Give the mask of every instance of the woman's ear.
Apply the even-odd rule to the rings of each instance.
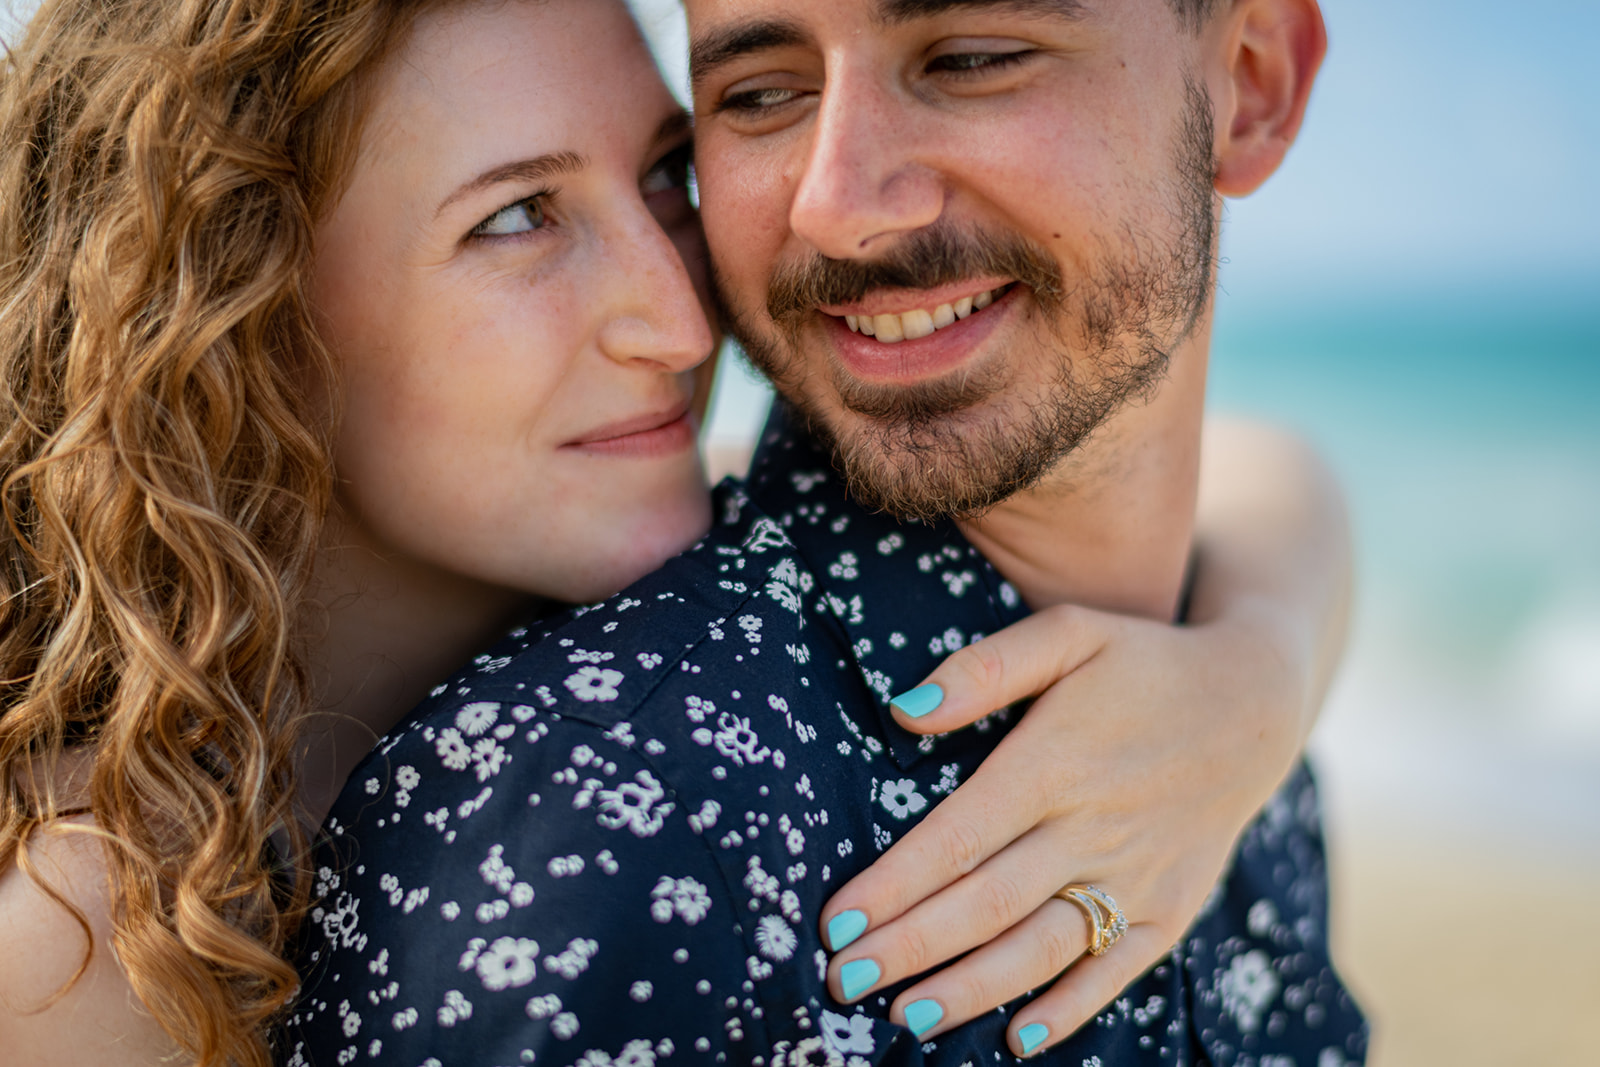
[[[1221,66],[1212,68],[1225,83],[1218,103],[1215,188],[1222,196],[1240,197],[1254,192],[1279,167],[1300,129],[1313,84],[1327,49],[1327,34],[1318,0],[1235,0],[1210,31]]]

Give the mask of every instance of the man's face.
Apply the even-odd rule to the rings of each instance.
[[[903,515],[973,514],[1037,483],[1105,420],[1158,386],[1174,348],[1196,331],[1209,310],[1217,199],[1212,188],[1212,108],[1198,77],[1201,43],[1160,0],[690,0],[701,202],[728,323],[751,355],[836,447],[857,499]]]

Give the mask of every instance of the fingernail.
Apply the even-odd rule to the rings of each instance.
[[[846,1001],[852,1001],[864,993],[876,984],[881,976],[881,972],[877,964],[870,959],[854,960],[842,966],[840,976],[843,995]]]
[[[906,1007],[905,1012],[906,1025],[919,1037],[939,1023],[943,1017],[942,1007],[933,999],[925,999],[914,1002]]]
[[[836,916],[827,923],[828,938],[832,951],[836,952],[842,950],[861,936],[867,930],[868,920],[864,913],[858,910],[848,910]]]
[[[1043,1024],[1035,1023],[1024,1027],[1019,1031],[1018,1036],[1024,1055],[1030,1054],[1039,1048],[1047,1039],[1049,1035],[1049,1028]]]
[[[936,710],[943,703],[944,693],[938,684],[926,684],[891,699],[891,705],[910,718],[918,719]]]

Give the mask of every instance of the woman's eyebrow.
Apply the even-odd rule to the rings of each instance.
[[[667,116],[657,128],[652,143],[657,146],[681,139],[692,131],[692,120],[688,112],[682,109],[677,109]]]
[[[587,158],[576,152],[562,151],[500,165],[485,171],[461,185],[442,201],[435,213],[436,218],[454,203],[494,185],[506,182],[532,182],[543,181],[558,175],[574,173],[588,166]]]

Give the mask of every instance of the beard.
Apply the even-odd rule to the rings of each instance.
[[[1150,397],[1164,378],[1174,349],[1191,336],[1209,306],[1214,282],[1216,238],[1212,106],[1202,86],[1187,79],[1185,112],[1174,136],[1174,170],[1155,186],[1154,207],[1173,239],[1163,240],[1134,218],[1120,221],[1121,248],[1107,246],[1069,288],[1055,259],[1042,247],[1015,233],[957,227],[942,220],[907,237],[884,257],[871,261],[837,260],[818,255],[779,265],[767,287],[767,328],[739,309],[724,279],[715,277],[724,320],[753,362],[768,375],[814,435],[830,447],[851,496],[866,507],[913,520],[977,516],[1042,480],[1120,410]],[[828,360],[806,359],[804,335],[819,305],[848,305],[879,289],[928,289],[998,275],[1028,289],[1047,328],[1049,358],[1040,366],[1022,368],[1037,381],[1018,383],[1016,370],[997,360],[933,381],[888,386],[859,381]],[[832,414],[823,398],[829,394],[845,414]]]

